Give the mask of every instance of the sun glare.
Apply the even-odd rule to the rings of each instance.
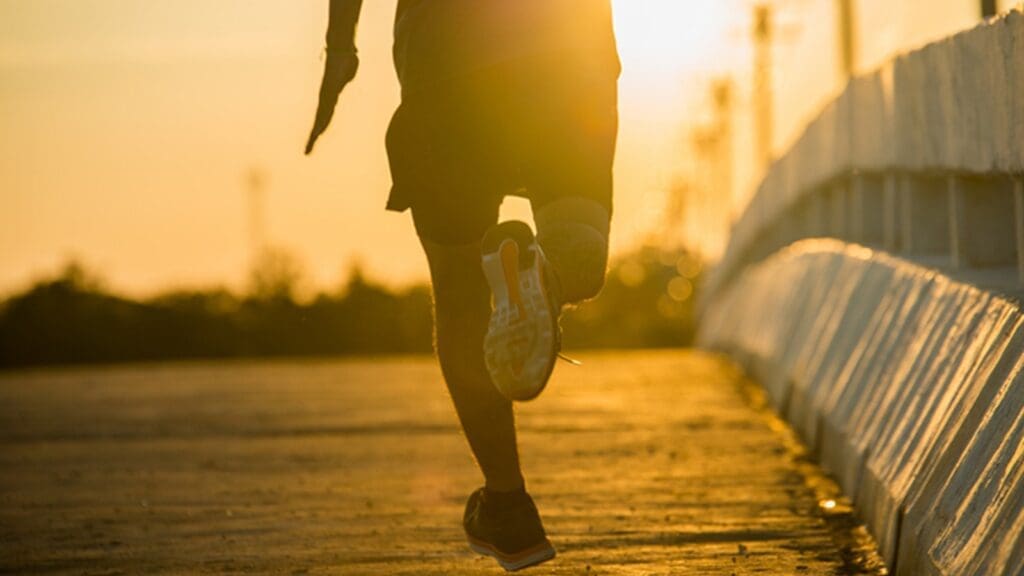
[[[690,70],[705,70],[720,69],[724,61],[732,57],[726,46],[736,11],[733,3],[678,0],[615,0],[614,5],[616,30],[621,58],[627,72],[642,71],[646,74],[670,75]]]

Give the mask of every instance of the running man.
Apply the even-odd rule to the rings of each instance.
[[[512,402],[533,399],[545,388],[560,349],[559,316],[563,307],[596,296],[605,280],[612,199],[612,168],[617,132],[617,81],[620,69],[608,0],[399,0],[394,31],[394,60],[403,96],[387,133],[387,146],[393,183],[386,208],[397,211],[409,210],[429,264],[434,295],[436,347],[442,371],[467,439],[486,481],[469,499],[463,521],[470,547],[513,571],[548,560],[555,555],[536,508],[526,490],[518,455]],[[354,35],[362,0],[331,0],[324,74],[314,126],[306,147],[307,155],[330,122],[339,94],[359,69]],[[520,221],[498,223],[500,203],[507,194],[530,199],[537,231]]]

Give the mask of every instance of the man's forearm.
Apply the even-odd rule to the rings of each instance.
[[[326,40],[328,50],[355,50],[355,32],[363,0],[330,0],[329,17],[329,22]]]

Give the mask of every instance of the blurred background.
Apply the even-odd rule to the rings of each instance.
[[[301,155],[317,100],[327,0],[176,0],[0,0],[0,299],[0,365],[238,356],[429,352],[430,314],[426,267],[408,216],[382,210],[390,183],[384,146],[384,131],[399,98],[390,51],[395,0],[366,1],[357,40],[363,61],[359,77],[344,93],[334,124],[311,158]],[[808,120],[842,88],[848,75],[871,69],[892,56],[976,23],[984,12],[1009,8],[1009,0],[777,0],[613,0],[622,66],[612,270],[603,296],[569,315],[565,323],[568,348],[677,346],[687,344],[692,334],[692,307],[701,274],[722,252],[732,220],[740,213],[770,160],[784,150]],[[508,201],[504,216],[530,219],[526,202]]]

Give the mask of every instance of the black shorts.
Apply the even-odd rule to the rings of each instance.
[[[440,244],[459,245],[475,242],[498,220],[499,206],[507,194],[528,197],[535,210],[564,196],[594,199],[612,213],[612,170],[617,134],[617,70],[588,71],[577,68],[567,69],[556,55],[515,60],[472,73],[428,90],[405,94],[387,133],[387,146],[393,183],[387,209],[401,211],[411,208],[418,236]]]

